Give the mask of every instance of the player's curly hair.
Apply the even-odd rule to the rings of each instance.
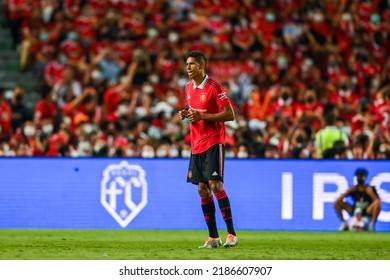
[[[197,51],[191,51],[186,55],[185,60],[186,60],[190,57],[196,58],[195,59],[196,63],[197,62],[204,67],[206,67],[207,61],[207,59],[203,52]]]

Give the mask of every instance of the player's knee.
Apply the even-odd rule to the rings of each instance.
[[[379,209],[381,209],[381,201],[379,200],[377,200],[373,202],[373,204],[374,208]]]
[[[223,190],[223,186],[221,181],[210,180],[209,182],[209,186],[211,190],[213,193]]]
[[[198,186],[198,192],[201,198],[202,197],[208,197],[212,195],[210,190],[207,184],[201,183],[199,183]]]

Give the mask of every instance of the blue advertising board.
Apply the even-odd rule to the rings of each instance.
[[[73,158],[62,159],[54,158],[2,158],[0,162],[0,228],[95,229],[205,229],[205,225],[196,186],[186,182],[188,159],[107,159]],[[353,184],[355,168],[364,167],[369,171],[367,182],[376,187],[382,201],[382,208],[376,228],[377,231],[390,231],[390,165],[388,161],[369,161],[263,160],[257,159],[249,160],[227,159],[225,169],[225,188],[231,203],[235,226],[239,230],[333,231],[337,230],[340,223],[333,207],[333,200]],[[217,223],[221,230],[225,228],[221,215],[217,212]]]

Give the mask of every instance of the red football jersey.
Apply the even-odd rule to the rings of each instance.
[[[220,83],[206,75],[205,79],[203,81],[199,86],[195,86],[194,81],[190,81],[185,88],[185,94],[190,109],[199,111],[201,113],[214,114],[222,111],[223,107],[231,103],[227,96],[226,91]],[[190,123],[190,129],[192,152],[194,154],[198,154],[207,151],[212,146],[216,144],[225,144],[226,138],[225,133],[225,126],[224,122],[206,121],[202,120],[194,123]]]

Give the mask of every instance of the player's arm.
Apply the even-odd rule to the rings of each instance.
[[[367,187],[366,189],[366,193],[368,194],[372,201],[372,202],[376,202],[374,201],[379,200],[379,198],[375,193],[373,189],[373,187]]]
[[[352,191],[356,189],[355,185],[354,187],[352,187],[348,189],[343,193],[336,199],[335,203],[339,203],[343,202],[343,199],[348,196],[349,196]]]
[[[190,109],[188,112],[187,116],[191,122],[197,122],[201,120],[210,121],[220,122],[231,121],[235,119],[235,116],[234,111],[230,103],[222,107],[222,111],[214,114],[202,114],[198,111]]]

